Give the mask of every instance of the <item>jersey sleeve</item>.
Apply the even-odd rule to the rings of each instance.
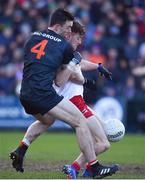
[[[63,64],[67,64],[73,59],[74,55],[73,56],[74,51],[72,46],[71,46],[68,42],[64,52]]]

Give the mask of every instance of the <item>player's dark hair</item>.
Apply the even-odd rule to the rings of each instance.
[[[73,25],[71,29],[73,31],[71,32],[78,33],[83,36],[84,34],[85,36],[85,26],[80,23],[79,21],[75,20],[73,21]]]
[[[53,12],[50,16],[49,25],[50,27],[56,24],[58,24],[62,25],[67,21],[73,21],[74,19],[73,15],[69,12],[61,8],[59,8]]]

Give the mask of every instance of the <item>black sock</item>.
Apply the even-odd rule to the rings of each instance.
[[[99,170],[99,166],[100,166],[99,162],[97,161],[95,164],[91,165],[91,169],[93,176],[95,176],[97,171]]]
[[[17,151],[23,156],[24,156],[28,148],[28,146],[24,144],[22,144],[17,148],[16,152]]]

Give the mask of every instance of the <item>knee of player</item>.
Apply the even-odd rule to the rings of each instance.
[[[110,143],[107,139],[104,143],[104,147],[105,151],[109,149],[110,147]]]

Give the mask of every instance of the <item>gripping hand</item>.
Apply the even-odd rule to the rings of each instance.
[[[108,70],[100,63],[98,64],[98,68],[97,68],[99,72],[101,75],[102,76],[106,76],[104,77],[110,80],[112,80],[112,73]]]

